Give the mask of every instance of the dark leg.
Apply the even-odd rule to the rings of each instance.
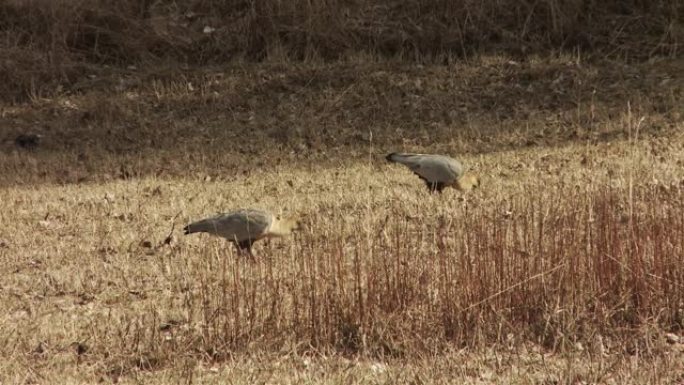
[[[425,181],[425,182],[427,186],[431,193],[437,192],[440,194],[445,187],[445,184],[440,182],[430,182],[426,180]]]
[[[250,257],[250,258],[253,262],[255,259],[251,249],[253,242],[252,240],[244,240],[246,241],[241,241],[236,244],[240,253],[241,254],[245,254]]]

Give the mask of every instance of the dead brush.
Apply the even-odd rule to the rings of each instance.
[[[6,74],[0,95],[4,100],[15,101],[37,96],[59,95],[58,87],[71,88],[106,65],[119,67],[150,65],[155,69],[161,63],[202,66],[245,60],[252,62],[270,61],[279,62],[343,61],[351,58],[392,59],[422,63],[450,63],[455,58],[467,59],[482,53],[499,53],[522,56],[532,53],[581,51],[582,55],[647,58],[660,55],[675,57],[682,38],[676,18],[681,12],[681,5],[676,2],[608,1],[594,4],[577,0],[540,2],[532,1],[427,1],[423,0],[374,2],[370,1],[252,1],[232,3],[192,0],[161,2],[127,0],[118,2],[69,0],[53,1],[13,1],[0,4],[0,52],[8,59],[0,63],[0,74]]]
[[[184,269],[182,274],[196,277],[183,292],[186,299],[177,304],[188,326],[173,333],[174,343],[152,338],[149,343],[167,356],[192,350],[216,359],[252,349],[271,351],[336,351],[400,357],[421,352],[438,352],[454,344],[472,346],[496,342],[533,340],[553,350],[572,348],[578,341],[589,345],[598,334],[616,343],[646,324],[668,329],[677,324],[683,301],[684,275],[680,267],[684,250],[684,227],[681,191],[643,187],[634,190],[634,212],[623,211],[626,191],[600,187],[595,191],[565,190],[537,197],[520,196],[512,200],[507,213],[493,207],[452,206],[434,217],[410,220],[394,217],[386,222],[380,214],[368,224],[371,231],[381,224],[386,235],[379,237],[337,221],[317,223],[321,232],[329,234],[313,245],[305,234],[294,244],[281,249],[269,249],[273,257],[260,264],[248,264],[238,258],[226,258],[211,251]],[[120,341],[131,347],[130,339],[149,330],[150,325],[137,324],[141,328]],[[375,207],[376,213],[398,208],[382,204]],[[149,338],[143,338],[135,344],[136,350]]]

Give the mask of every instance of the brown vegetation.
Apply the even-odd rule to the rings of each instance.
[[[282,167],[273,171],[227,181],[197,183],[189,179],[138,179],[94,184],[5,189],[0,213],[13,224],[0,232],[5,275],[2,282],[7,320],[1,324],[6,361],[28,366],[46,377],[78,364],[90,375],[112,378],[203,363],[212,367],[256,351],[275,355],[342,354],[384,360],[448,354],[458,347],[476,352],[486,346],[529,351],[520,355],[573,353],[602,367],[631,355],[658,360],[681,349],[666,342],[666,332],[681,333],[684,239],[682,168],[673,166],[684,161],[681,135],[670,140],[571,146],[559,149],[521,151],[466,158],[489,176],[488,187],[463,199],[455,192],[433,199],[411,175],[379,164],[320,170],[314,179],[308,171]],[[305,232],[293,242],[274,242],[258,246],[266,259],[257,264],[245,263],[221,239],[205,242],[168,235],[173,223],[181,224],[210,208],[256,203],[311,213]]]
[[[396,0],[380,2],[355,0],[315,1],[202,1],[198,0],[156,1],[9,0],[0,3],[0,93],[4,100],[18,100],[53,93],[59,86],[71,89],[90,75],[111,71],[102,65],[121,68],[131,65],[158,65],[162,63],[193,66],[218,64],[236,60],[281,62],[286,61],[337,61],[361,57],[386,58],[423,63],[447,63],[456,58],[467,59],[482,53],[506,54],[521,57],[536,53],[576,51],[588,56],[647,59],[656,56],[676,56],[681,54],[683,5],[679,1],[610,0],[535,1],[527,0],[454,1]]]
[[[684,153],[681,2],[497,1],[282,2],[9,0],[0,3],[0,259],[0,383],[147,382],[322,383],[681,383],[684,348]],[[246,264],[223,239],[181,236],[181,227],[200,216],[237,207],[257,207],[306,215],[305,229],[286,241],[274,239],[254,245],[263,260]],[[466,195],[453,190],[431,196],[407,170],[388,166],[383,158],[390,151],[444,153],[457,158],[480,173],[483,187]]]
[[[555,58],[532,58],[522,63],[499,57],[484,57],[472,63],[421,67],[398,64],[261,65],[175,71],[130,70],[96,77],[81,84],[79,92],[64,92],[55,98],[38,98],[31,103],[5,107],[0,117],[3,130],[0,135],[0,184],[95,182],[153,175],[160,177],[190,176],[232,180],[236,175],[249,175],[263,167],[296,163],[329,167],[367,157],[370,150],[379,158],[392,150],[410,150],[452,154],[485,154],[508,150],[562,145],[576,142],[595,143],[628,138],[628,130],[621,119],[630,104],[633,115],[643,117],[641,135],[661,137],[677,130],[682,120],[682,94],[681,59],[629,65],[614,62],[585,63],[571,55]],[[13,140],[26,132],[41,134],[40,152],[19,151]]]

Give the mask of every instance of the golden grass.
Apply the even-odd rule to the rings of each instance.
[[[206,382],[339,383],[389,382],[632,383],[681,381],[682,343],[667,343],[667,333],[681,334],[684,323],[684,199],[684,137],[681,112],[681,60],[633,65],[584,64],[575,58],[531,59],[523,64],[506,59],[482,57],[476,66],[397,66],[382,64],[239,67],[158,74],[131,71],[121,83],[116,72],[75,92],[1,107],[0,123],[10,128],[0,144],[0,304],[5,311],[0,326],[0,381],[10,383],[95,382]],[[183,237],[180,229],[191,220],[242,206],[304,215],[305,230],[292,237],[255,244],[261,260],[254,264],[238,257],[228,241],[208,236]],[[434,197],[414,175],[383,160],[388,151],[440,152],[455,156],[482,176],[481,188],[467,195],[451,190]],[[44,134],[38,148],[26,151],[13,145],[14,135],[27,132]]]
[[[526,384],[566,383],[624,384],[633,385],[663,383],[676,383],[681,380],[682,362],[681,353],[660,356],[653,358],[638,356],[627,357],[614,355],[599,356],[592,352],[580,350],[565,354],[551,354],[533,346],[512,348],[499,345],[481,351],[459,350],[445,355],[411,360],[379,360],[333,356],[268,355],[258,354],[237,357],[220,363],[200,362],[183,356],[176,357],[174,366],[155,370],[122,370],[114,368],[104,375],[95,367],[83,365],[79,368],[74,365],[62,372],[48,371],[46,366],[23,372],[17,371],[6,378],[13,383],[52,383],[57,382],[67,384],[99,381],[103,383],[136,384],[158,384],[198,382],[205,384],[252,384],[257,383],[280,384],[365,384],[372,383],[393,384],[438,383],[481,384],[491,383]]]
[[[325,352],[400,359],[448,352],[459,346],[477,349],[491,344],[532,345],[573,367],[559,355],[602,337],[608,360],[632,353],[671,366],[663,333],[682,326],[684,227],[682,204],[684,141],[681,134],[665,139],[504,152],[463,159],[484,174],[483,189],[469,196],[450,191],[440,197],[430,196],[413,175],[379,161],[363,161],[347,167],[320,169],[315,175],[304,167],[280,167],[230,181],[146,178],[102,183],[4,188],[0,211],[5,226],[0,230],[4,319],[0,324],[5,364],[1,374],[10,380],[15,372],[29,369],[35,382],[64,370],[73,374],[74,364],[94,376],[111,376],[149,370],[189,371],[199,376],[213,376],[200,368],[214,364],[222,370],[238,370],[220,363],[249,351],[294,354]],[[254,206],[307,214],[307,230],[295,238],[255,246],[264,259],[255,265],[235,257],[231,246],[221,239],[183,237],[178,230],[191,218],[233,208]],[[343,381],[333,376],[377,375],[357,368],[351,374],[333,373],[330,379],[310,373],[314,382]],[[569,375],[560,363],[544,375]],[[388,370],[400,377],[409,369],[401,366]],[[175,223],[174,242],[163,244]]]

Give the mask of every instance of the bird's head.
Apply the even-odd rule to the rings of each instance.
[[[303,230],[303,227],[302,220],[298,218],[293,218],[291,219],[290,220],[290,230],[291,232],[295,232]]]
[[[477,174],[467,173],[460,178],[457,182],[455,186],[458,190],[465,191],[470,191],[479,187],[480,185],[480,178]]]
[[[294,215],[296,216],[285,217],[277,216],[276,219],[278,223],[278,227],[281,233],[285,234],[289,234],[293,232],[299,231],[303,229],[303,225],[301,217]]]

